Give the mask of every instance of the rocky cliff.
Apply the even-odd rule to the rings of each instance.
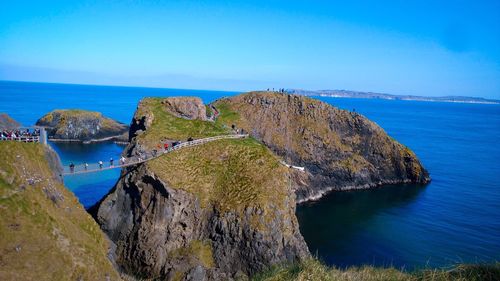
[[[343,190],[357,188],[368,188],[386,184],[407,183],[426,183],[430,180],[429,175],[413,152],[407,147],[399,143],[386,134],[383,129],[360,114],[338,109],[324,102],[302,96],[269,92],[252,92],[245,94],[219,100],[213,103],[221,113],[218,122],[230,126],[234,125],[243,129],[259,140],[290,164],[307,168],[305,173],[295,173],[295,184],[299,201],[317,198],[331,190]]]
[[[37,121],[36,125],[47,127],[48,136],[53,140],[66,141],[78,141],[87,142],[108,140],[127,141],[128,139],[128,126],[111,119],[103,116],[101,113],[81,110],[55,110],[45,115]]]
[[[0,113],[0,130],[10,130],[19,128],[22,125],[16,121],[9,116],[9,115],[4,113]]]
[[[269,149],[252,139],[238,140],[222,140],[176,151],[133,168],[122,171],[122,175],[113,190],[91,210],[101,227],[116,244],[117,263],[125,272],[143,278],[165,278],[169,280],[224,280],[250,276],[275,264],[300,261],[309,255],[305,242],[300,234],[295,212],[295,196],[290,184],[289,172]],[[199,138],[229,133],[228,129],[216,123],[200,120],[192,109],[204,111],[198,106],[181,106],[182,100],[174,99],[143,99],[138,107],[130,130],[131,142],[125,152],[130,155],[154,148],[163,140],[184,140],[190,137]],[[177,105],[174,112],[171,107],[174,101]]]
[[[60,177],[57,155],[40,144],[2,141],[0,147],[0,280],[121,280],[108,259],[108,242],[96,223],[80,204],[75,196],[63,186]]]
[[[207,115],[205,106],[200,98],[196,97],[172,97],[161,101],[166,111],[167,111],[175,116],[191,120],[196,119],[203,120],[207,120]]]

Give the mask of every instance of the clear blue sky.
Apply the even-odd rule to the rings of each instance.
[[[431,95],[464,95],[500,98],[500,1],[272,1],[233,0],[223,1],[37,1],[0,1],[0,80],[13,80],[148,86],[156,87],[241,90],[275,87],[314,89],[345,89],[402,94]]]

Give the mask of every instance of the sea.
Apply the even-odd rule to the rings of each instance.
[[[406,185],[385,186],[377,189],[330,193],[319,200],[298,205],[296,212],[302,233],[311,252],[325,263],[339,267],[370,265],[402,268],[410,270],[421,268],[446,268],[458,263],[488,263],[500,260],[500,105],[412,101],[315,97],[336,107],[357,112],[376,122],[392,137],[411,148],[415,152],[431,175],[433,181],[426,186]],[[239,94],[235,92],[58,84],[0,81],[0,112],[5,112],[25,126],[35,125],[37,119],[54,109],[83,109],[97,111],[126,124],[130,122],[139,101],[144,97],[197,96],[208,102],[224,97]],[[119,170],[109,170],[92,174],[65,176],[65,185],[70,188],[86,208],[96,203],[113,187],[119,176]],[[107,142],[94,144],[50,143],[59,155],[63,164],[106,161],[110,158],[118,159],[125,146]]]

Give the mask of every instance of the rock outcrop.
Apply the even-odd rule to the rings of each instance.
[[[101,227],[116,244],[117,263],[124,271],[142,278],[165,278],[169,280],[225,280],[251,276],[274,265],[286,262],[299,262],[310,256],[300,232],[295,214],[296,199],[305,200],[316,197],[332,189],[364,188],[393,183],[426,183],[430,178],[412,151],[391,138],[378,126],[361,115],[338,109],[319,101],[304,97],[274,93],[250,93],[219,100],[213,104],[219,112],[217,120],[210,122],[199,119],[203,105],[193,106],[191,100],[173,99],[142,99],[134,116],[130,132],[131,141],[125,152],[128,156],[140,154],[156,148],[161,142],[219,135],[242,129],[256,138],[242,140],[223,140],[176,151],[135,167],[124,170],[114,189],[91,210]],[[299,172],[280,164],[281,160],[306,168],[306,172]]]
[[[0,130],[10,130],[19,128],[22,125],[16,121],[9,116],[8,114],[4,113],[0,113]]]
[[[187,118],[185,119],[194,120],[192,119],[207,120],[207,115],[205,106],[200,98],[196,97],[172,97],[161,101],[167,111],[178,117]]]
[[[101,227],[116,245],[117,263],[124,271],[142,278],[165,278],[169,280],[229,280],[252,275],[276,264],[299,261],[310,256],[300,232],[295,213],[295,195],[291,187],[288,169],[279,164],[278,160],[270,150],[252,139],[240,140],[223,140],[180,150],[135,167],[122,171],[122,175],[113,190],[91,210]],[[172,114],[165,104],[171,104],[170,99],[146,99],[141,102],[135,115],[131,131],[132,140],[126,151],[129,155],[138,153],[163,139],[178,140],[187,136],[202,137],[229,132],[213,122],[186,119]],[[176,99],[176,104],[183,101]]]
[[[426,183],[430,180],[428,172],[424,169],[416,156],[410,149],[391,138],[377,125],[360,114],[338,109],[324,102],[302,96],[269,92],[253,92],[215,101],[214,105],[221,110],[221,121],[230,126],[234,125],[243,129],[262,142],[278,155],[285,159],[289,164],[306,167],[307,174],[296,173],[295,178],[298,200],[303,201],[320,197],[328,191],[367,188],[386,184],[409,183]]]
[[[106,117],[98,112],[79,110],[55,110],[41,117],[35,125],[46,127],[49,138],[55,141],[73,141],[90,142],[111,140],[124,141],[128,140],[128,126]]]
[[[108,242],[96,223],[80,204],[74,194],[63,186],[60,177],[57,155],[40,144],[3,141],[0,146],[0,280],[121,280],[119,275],[108,258]]]

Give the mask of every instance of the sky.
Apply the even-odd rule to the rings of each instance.
[[[242,91],[267,88],[338,89],[432,96],[461,95],[500,99],[500,1],[426,1],[313,1],[238,0],[218,1],[78,1],[71,0],[46,1],[0,0],[0,80],[49,82]]]

